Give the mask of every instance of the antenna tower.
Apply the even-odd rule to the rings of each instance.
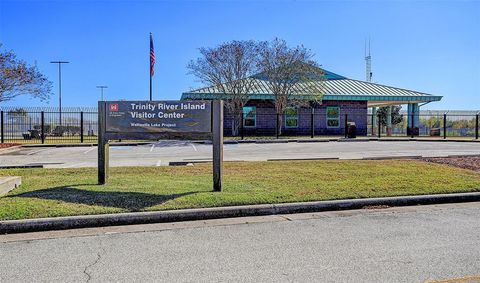
[[[366,70],[366,80],[367,82],[371,82],[372,80],[372,76],[373,74],[371,68],[371,63],[370,44],[370,37],[368,40],[368,56],[367,53],[367,42],[365,39],[365,52]]]

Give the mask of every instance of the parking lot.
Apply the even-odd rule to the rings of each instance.
[[[365,142],[329,142],[299,143],[295,142],[285,143],[259,143],[225,144],[224,149],[224,161],[260,161],[286,159],[326,159],[330,158],[347,159],[380,158],[433,157],[455,155],[480,155],[480,143],[470,142],[466,143],[448,142],[390,142],[367,141]],[[133,146],[110,146],[110,166],[166,166],[174,162],[203,162],[210,161],[212,156],[212,146],[208,144],[201,144],[184,141],[161,141],[156,143]],[[26,147],[0,153],[0,166],[9,166],[42,165],[47,168],[97,167],[97,147],[93,146],[83,147]]]

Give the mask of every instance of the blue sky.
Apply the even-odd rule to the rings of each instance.
[[[212,46],[234,39],[268,40],[279,36],[293,45],[302,43],[316,54],[316,59],[326,69],[354,79],[365,79],[364,39],[371,37],[373,64],[373,81],[380,83],[444,96],[443,101],[427,105],[423,109],[463,109],[480,110],[480,1],[222,1],[18,1],[0,0],[0,41],[5,49],[13,49],[20,58],[32,63],[36,61],[39,68],[54,82],[54,93],[48,104],[28,97],[17,98],[5,105],[56,106],[58,83],[57,66],[48,63],[53,60],[67,60],[72,62],[62,68],[62,97],[64,106],[94,106],[99,98],[99,90],[94,86],[102,84],[109,85],[105,93],[108,100],[125,99],[134,100],[149,99],[149,32],[153,33],[157,60],[154,81],[154,99],[179,99],[182,92],[201,86],[195,78],[187,74],[186,66],[188,61],[197,57],[199,47]]]

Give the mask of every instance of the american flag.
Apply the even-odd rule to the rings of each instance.
[[[151,32],[150,34],[150,75],[153,76],[154,74],[155,56],[154,50],[153,39]]]

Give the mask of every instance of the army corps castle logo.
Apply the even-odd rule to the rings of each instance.
[[[121,111],[118,103],[109,103],[108,106],[108,117],[123,117],[125,114],[125,112]]]
[[[119,107],[118,103],[113,103],[109,104],[109,110],[112,112],[118,112],[119,108]]]

